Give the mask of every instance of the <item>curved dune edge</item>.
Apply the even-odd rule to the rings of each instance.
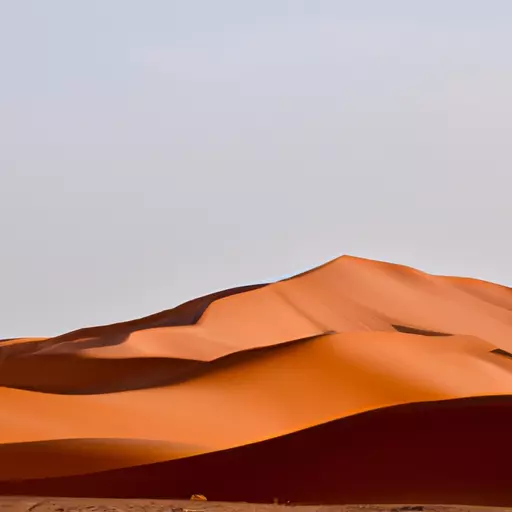
[[[140,390],[168,386],[188,381],[267,353],[277,348],[281,349],[288,345],[307,342],[320,336],[313,336],[285,342],[276,346],[258,347],[227,354],[211,361],[201,361],[166,358],[141,358],[137,357],[116,359],[112,358],[95,358],[85,357],[75,353],[39,354],[35,357],[24,357],[8,359],[2,363],[0,377],[0,386],[21,390],[49,394],[80,395],[109,394],[118,392]]]
[[[200,361],[166,358],[140,358],[118,359],[88,358],[73,353],[65,354],[39,355],[35,357],[25,357],[15,358],[4,361],[0,368],[0,386],[17,389],[42,393],[61,394],[95,394],[120,392],[128,390],[151,388],[175,382],[193,370],[197,370],[208,363]]]
[[[45,478],[98,472],[121,467],[129,467],[193,456],[204,451],[202,447],[175,444],[165,441],[138,439],[65,439],[63,440],[39,441],[24,443],[0,444],[0,480],[16,480],[28,478]]]
[[[276,497],[283,501],[306,503],[472,503],[478,505],[507,506],[512,500],[512,489],[508,484],[508,470],[512,449],[507,442],[497,443],[495,439],[506,439],[512,419],[512,399],[508,397],[486,397],[404,405],[369,412],[317,426],[292,434],[248,446],[156,464],[73,477],[6,482],[0,482],[0,493],[13,495],[66,496],[128,498],[165,498],[186,499],[193,493],[201,493],[216,501],[234,501],[269,502]]]
[[[237,287],[216,292],[188,301],[172,309],[161,312],[137,319],[105,325],[83,328],[51,338],[37,337],[3,339],[0,352],[2,358],[13,356],[26,355],[50,350],[56,346],[79,342],[81,346],[90,347],[100,347],[104,345],[114,345],[120,343],[131,333],[141,330],[168,327],[193,326],[198,322],[210,304],[219,299],[254,290],[267,286],[266,284],[257,284]]]

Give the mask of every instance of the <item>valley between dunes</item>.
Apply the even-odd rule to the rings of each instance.
[[[295,503],[437,503],[512,506],[512,449],[508,440],[512,427],[512,289],[499,285],[472,279],[431,275],[408,267],[345,256],[303,274],[279,282],[238,288],[215,293],[148,317],[112,325],[86,328],[52,338],[21,338],[0,341],[0,494],[80,497],[185,499],[198,492],[213,500],[271,502],[274,498]]]

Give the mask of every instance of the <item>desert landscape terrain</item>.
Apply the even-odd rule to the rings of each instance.
[[[334,506],[338,504],[414,504],[426,511],[449,512],[480,509],[437,505],[512,506],[512,449],[508,440],[512,426],[512,289],[500,285],[468,278],[436,276],[405,266],[345,256],[293,278],[218,292],[144,318],[105,326],[89,327],[51,338],[21,338],[0,340],[0,495],[0,512],[22,511],[55,512],[159,512],[165,510],[234,511],[282,509],[271,502],[298,504],[301,511],[322,510],[350,512],[354,510],[397,511],[399,506]],[[160,499],[187,500],[192,494],[205,494],[209,502],[147,501]]]
[[[0,498],[0,511],[5,512],[291,512],[344,512],[508,512],[512,509],[487,507],[434,505],[430,506],[406,505],[333,505],[307,506],[301,505],[285,506],[277,504],[258,504],[223,502],[212,502],[208,501],[200,503],[180,500],[127,500],[115,499],[69,498],[14,497],[6,498]]]

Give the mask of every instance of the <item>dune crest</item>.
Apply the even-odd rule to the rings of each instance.
[[[409,267],[346,256],[284,281],[225,290],[141,319],[104,326],[86,328],[51,338],[19,338],[0,341],[0,493],[82,496],[186,498],[198,491],[218,500],[271,501],[275,496],[292,501],[335,502],[407,502],[407,498],[426,503],[461,501],[466,491],[473,504],[512,505],[506,469],[511,449],[488,447],[494,421],[504,432],[512,426],[512,289],[496,284],[464,278],[434,276]],[[467,473],[471,453],[485,458],[494,471]],[[414,470],[423,484],[415,484],[403,467],[414,453],[425,463]],[[436,471],[434,461],[450,455],[450,471]],[[464,491],[464,483],[479,476],[479,490]],[[387,463],[394,468],[378,484],[376,468],[384,469]],[[315,474],[322,476],[323,485],[307,484]],[[428,453],[417,448],[419,438],[430,447]],[[472,438],[456,433],[464,425]],[[202,489],[191,489],[195,477]],[[225,485],[222,474],[237,486]],[[206,469],[215,466],[214,477]]]

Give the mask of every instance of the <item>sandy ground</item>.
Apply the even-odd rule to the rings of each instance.
[[[184,501],[176,500],[125,500],[107,499],[63,498],[13,497],[0,497],[0,512],[290,512],[290,508],[295,512],[407,512],[411,511],[434,512],[484,512],[489,511],[512,512],[512,508],[442,505],[341,505],[319,506],[286,506],[282,505],[241,503]]]

